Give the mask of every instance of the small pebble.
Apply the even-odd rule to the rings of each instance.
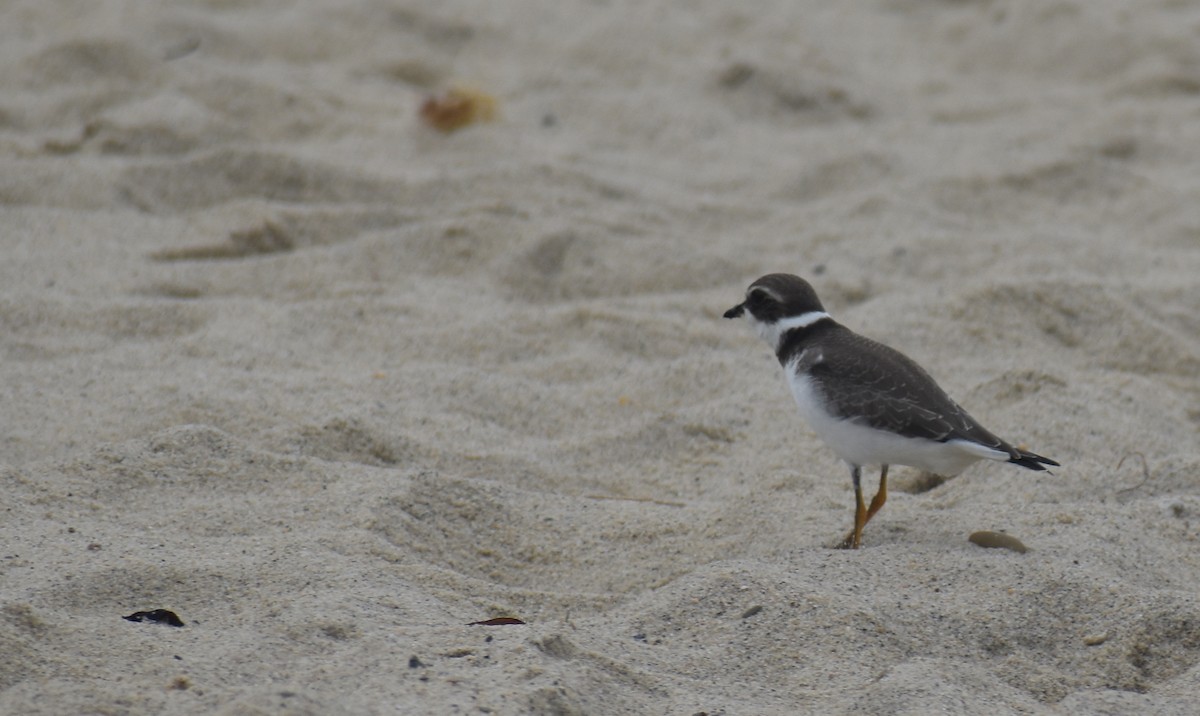
[[[1028,549],[1020,540],[1010,535],[1003,533],[991,531],[979,531],[972,533],[969,537],[969,542],[985,548],[1002,548],[1021,553],[1025,553]]]
[[[1104,643],[1108,638],[1108,633],[1101,633],[1099,634],[1088,635],[1083,638],[1083,643],[1087,646],[1096,646]]]
[[[161,623],[176,627],[183,627],[184,623],[177,614],[172,611],[164,609],[156,609],[147,611],[139,611],[122,618],[133,622],[146,622]]]

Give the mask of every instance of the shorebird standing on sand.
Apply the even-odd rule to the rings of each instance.
[[[980,459],[1010,462],[1038,472],[1060,464],[1053,460],[1015,447],[990,433],[954,402],[918,364],[894,349],[857,334],[830,318],[809,282],[790,274],[769,274],[758,279],[747,288],[744,301],[724,313],[725,318],[745,317],[763,340],[776,352],[800,412],[814,431],[850,468],[856,500],[855,525],[840,547],[858,549],[861,544],[863,527],[886,502],[888,465],[904,464],[943,476],[953,476]],[[867,507],[860,484],[862,466],[881,465],[880,487]]]

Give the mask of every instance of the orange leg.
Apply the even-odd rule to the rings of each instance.
[[[859,549],[861,542],[862,530],[866,523],[867,506],[864,502],[861,487],[861,467],[857,465],[851,465],[851,473],[856,503],[854,529],[838,546],[842,549]]]
[[[867,523],[885,504],[887,497],[887,479],[888,465],[882,465],[879,488],[868,507],[864,501],[861,486],[861,469],[857,466],[852,466],[852,476],[855,492],[856,504],[854,529],[847,535],[839,546],[843,549],[857,549],[861,547],[863,529]]]
[[[871,502],[865,518],[864,525],[882,508],[886,501],[887,497],[887,483],[888,465],[882,465],[879,487]]]

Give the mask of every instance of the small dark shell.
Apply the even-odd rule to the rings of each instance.
[[[139,611],[122,618],[126,620],[136,622],[149,622],[162,623],[176,627],[183,627],[184,623],[177,614],[172,611],[164,609],[155,609],[147,611]]]

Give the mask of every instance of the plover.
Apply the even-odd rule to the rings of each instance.
[[[886,502],[888,466],[892,464],[907,465],[943,476],[954,476],[980,459],[1003,461],[1041,472],[1059,462],[1015,447],[992,434],[955,403],[917,363],[894,349],[857,334],[832,319],[807,281],[790,274],[769,274],[754,281],[747,290],[743,302],[723,313],[729,320],[744,316],[764,341],[776,352],[800,412],[816,434],[850,467],[856,502],[854,528],[841,543],[842,548],[860,548],[863,528]],[[867,507],[860,484],[863,466],[881,465],[879,489]]]

